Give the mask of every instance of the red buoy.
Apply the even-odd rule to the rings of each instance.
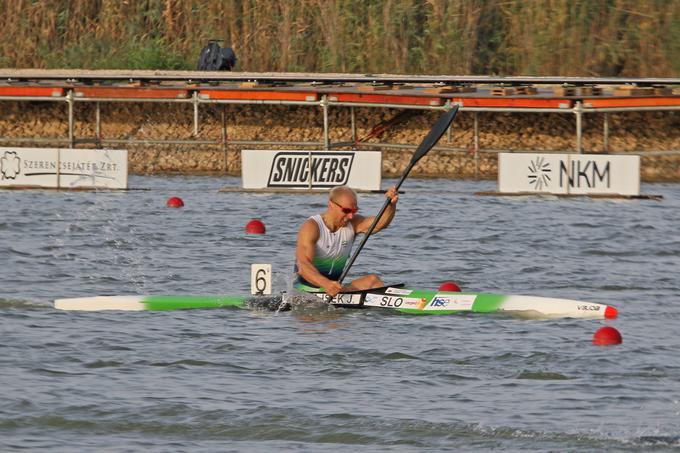
[[[438,291],[457,292],[461,292],[461,288],[454,282],[449,281],[441,284]]]
[[[257,219],[253,219],[248,222],[248,223],[245,228],[246,233],[251,234],[265,234],[266,228],[265,230],[265,226],[261,220]]]
[[[609,306],[607,306],[604,313],[604,317],[607,319],[612,319],[617,317],[618,315],[618,311],[615,307]]]
[[[180,208],[184,206],[184,203],[182,199],[178,197],[172,197],[167,200],[166,206],[168,207],[175,208]]]
[[[608,326],[600,328],[596,331],[593,337],[592,343],[595,345],[617,345],[622,343],[622,337],[619,331],[613,327]]]

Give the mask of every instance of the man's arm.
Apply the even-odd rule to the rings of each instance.
[[[390,198],[391,202],[387,207],[383,215],[380,219],[373,232],[377,232],[389,226],[396,213],[396,207],[398,200],[398,194],[395,188],[391,187],[386,193],[386,198]],[[354,227],[355,233],[366,233],[370,227],[376,216],[365,217],[357,215],[351,220]]]
[[[318,226],[314,220],[309,219],[302,224],[298,235],[296,253],[296,260],[299,275],[308,282],[316,286],[323,288],[329,295],[334,296],[341,290],[342,286],[336,281],[330,280],[322,275],[313,264],[313,260],[315,255],[315,246],[320,234]]]

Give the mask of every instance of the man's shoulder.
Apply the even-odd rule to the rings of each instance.
[[[314,219],[315,218],[310,217],[303,222],[300,228],[300,233],[305,234],[315,235],[319,236],[320,230],[318,224]]]
[[[314,217],[315,216],[313,216],[306,218],[302,225],[303,227],[306,226],[312,226],[318,229],[318,223]]]

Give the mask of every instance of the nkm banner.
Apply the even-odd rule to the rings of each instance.
[[[242,150],[242,187],[248,189],[277,188],[293,188],[297,189],[316,188],[329,188],[340,185],[347,185],[355,189],[370,190],[380,190],[381,180],[381,153],[377,151],[309,151],[251,150]]]
[[[16,186],[20,187],[71,188],[96,188],[123,189],[127,188],[128,169],[127,150],[81,149],[35,148],[0,148],[0,187]]]
[[[511,193],[538,193],[561,194],[610,194],[640,196],[640,156],[604,155],[511,153],[499,153],[498,183],[500,192]]]

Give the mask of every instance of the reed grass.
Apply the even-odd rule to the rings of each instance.
[[[276,2],[268,0],[0,0],[0,67],[31,68],[195,69],[200,48],[210,39],[220,39],[238,55],[237,71],[351,72],[356,73],[643,76],[676,76],[680,70],[680,2],[676,0],[284,0]]]

